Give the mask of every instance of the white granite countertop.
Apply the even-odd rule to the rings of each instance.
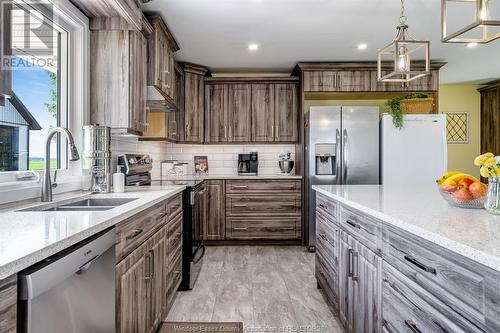
[[[342,185],[337,186],[323,185],[313,186],[313,189],[340,202],[373,216],[389,224],[393,225],[446,248],[496,270],[500,271],[500,216],[491,215],[483,209],[466,209],[449,206],[442,198],[435,186],[410,186]]]
[[[90,196],[94,198],[139,198],[110,210],[89,212],[81,211],[66,212],[58,211],[30,211],[20,212],[15,210],[23,209],[39,205],[46,205],[47,203],[34,203],[8,207],[0,211],[0,280],[20,271],[40,261],[105,229],[182,191],[186,186],[165,186],[127,187],[124,193],[97,194],[91,195],[82,193],[56,196],[51,204],[56,204],[67,201],[73,201],[77,198],[85,198]]]

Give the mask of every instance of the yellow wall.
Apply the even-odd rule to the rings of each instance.
[[[479,176],[479,171],[477,167],[473,165],[473,161],[476,156],[480,154],[480,95],[477,91],[478,85],[441,85],[439,93],[439,108],[440,112],[469,112],[469,144],[448,144],[448,170],[458,170]],[[378,99],[338,100],[332,100],[328,99],[322,100],[306,100],[304,102],[304,112],[308,112],[311,106],[379,106],[381,113],[387,113],[387,108],[384,104],[386,100]]]
[[[479,169],[473,165],[473,161],[476,156],[480,154],[480,95],[476,88],[480,87],[476,85],[449,84],[440,86],[439,95],[439,108],[440,112],[469,112],[469,144],[448,144],[448,170],[457,170],[472,174],[479,177]]]

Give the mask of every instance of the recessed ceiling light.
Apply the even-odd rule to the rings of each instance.
[[[467,47],[470,48],[472,48],[478,46],[478,43],[474,42],[470,42],[472,43],[467,43]]]
[[[363,43],[359,44],[357,46],[358,51],[359,50],[363,50],[367,49],[367,44]]]
[[[259,47],[258,44],[254,43],[252,43],[248,45],[248,50],[251,51],[257,51]]]

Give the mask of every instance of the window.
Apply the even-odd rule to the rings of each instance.
[[[45,152],[45,142],[48,131],[57,126],[67,127],[73,134],[77,148],[82,146],[82,126],[88,123],[88,107],[89,103],[88,86],[89,33],[88,20],[69,0],[0,0],[0,97],[0,183],[16,180],[16,170],[38,170],[42,169]],[[65,139],[57,135],[51,145],[51,168],[61,169],[58,177],[59,183],[64,182],[65,177],[82,177],[81,162],[67,163],[67,145]],[[6,88],[3,72],[6,59],[8,59],[8,67],[12,77]],[[3,10],[6,5],[12,10]],[[11,97],[6,100],[3,96]]]
[[[46,6],[43,11],[31,6],[29,2],[11,2],[10,21],[10,41],[11,50],[10,67],[12,76],[11,89],[11,96],[0,109],[0,123],[2,131],[0,171],[37,170],[43,170],[43,164],[45,152],[45,139],[50,131],[57,126],[67,126],[67,117],[65,113],[67,102],[61,92],[61,83],[67,75],[67,70],[64,65],[67,61],[67,43],[68,31],[59,25],[55,23],[54,13],[50,6]],[[57,135],[51,144],[50,164],[52,169],[66,168],[65,158],[65,149],[61,149],[61,138]]]

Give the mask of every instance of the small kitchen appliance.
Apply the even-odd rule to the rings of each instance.
[[[153,160],[149,155],[141,154],[123,154],[118,156],[118,165],[123,167],[121,169],[125,176],[125,185],[130,186],[137,185],[135,186],[150,185],[151,183],[151,176],[150,171],[152,170],[152,166]]]
[[[111,144],[111,131],[110,127],[95,125],[83,126],[84,148],[83,146],[84,168],[89,169],[91,174],[91,180],[90,191],[94,193],[109,193],[111,188],[111,166],[110,168],[111,154],[110,148]]]
[[[251,152],[247,154],[238,154],[238,175],[249,176],[256,176],[258,173],[258,153],[256,152]]]
[[[284,152],[279,155],[280,160],[278,162],[281,171],[280,175],[291,175],[294,166],[294,162],[291,158],[291,153],[289,152]]]

